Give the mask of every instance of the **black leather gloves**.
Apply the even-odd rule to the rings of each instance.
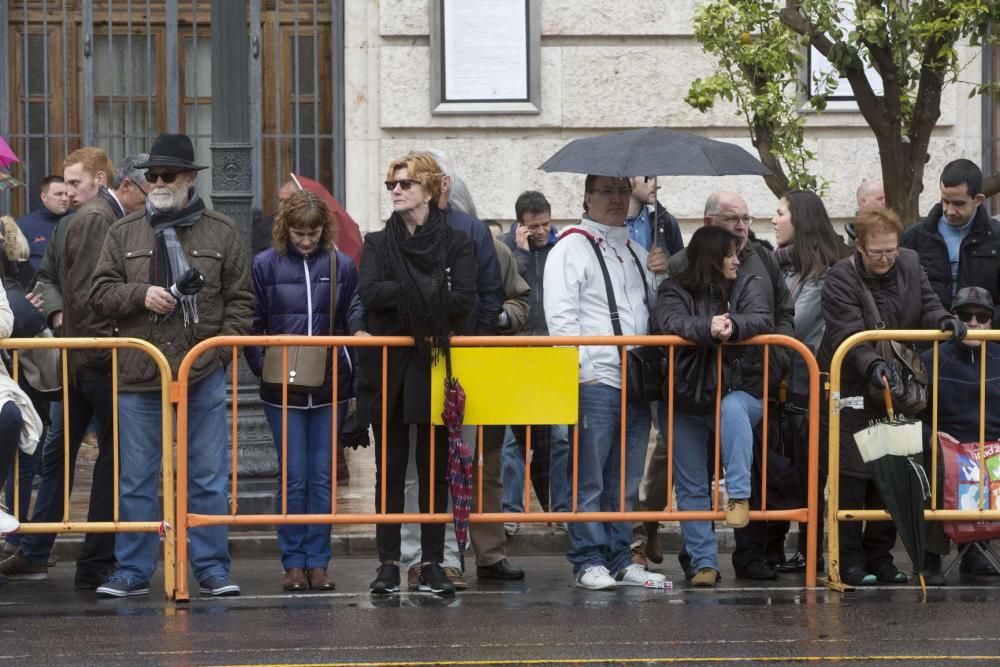
[[[886,379],[888,382],[888,386],[890,390],[895,390],[899,382],[899,378],[892,368],[887,363],[882,360],[877,360],[870,365],[867,372],[868,381],[874,387],[880,390],[885,386]]]
[[[940,326],[940,331],[948,331],[952,332],[951,341],[960,341],[964,339],[967,333],[967,326],[957,318],[946,318],[941,321]]]
[[[192,295],[197,293],[204,286],[205,278],[196,267],[191,267],[170,287],[170,291],[177,299],[184,295]]]

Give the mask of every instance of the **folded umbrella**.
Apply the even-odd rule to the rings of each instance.
[[[462,436],[466,396],[461,384],[451,374],[450,352],[445,350],[447,373],[444,388],[445,392],[442,419],[448,434],[448,480],[452,499],[453,517],[457,544],[460,553],[464,553],[467,544],[473,489],[472,453]]]
[[[895,417],[887,387],[884,391],[888,419],[872,423],[869,427],[853,434],[862,458],[898,531],[898,535],[912,562],[915,574],[919,577],[921,588],[926,589],[924,581],[926,530],[923,514],[925,501],[930,497],[930,486],[922,464],[922,430],[921,421]]]

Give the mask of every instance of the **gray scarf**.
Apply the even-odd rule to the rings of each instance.
[[[154,234],[154,248],[150,266],[150,282],[169,290],[176,280],[185,274],[190,266],[185,252],[177,237],[176,228],[191,226],[199,219],[206,207],[193,188],[190,188],[187,205],[177,210],[161,212],[154,209],[151,202],[147,197],[146,206],[146,218],[152,227]],[[185,327],[198,322],[197,294],[180,296],[179,299]],[[154,321],[160,318],[169,319],[173,313],[162,316],[153,316]]]

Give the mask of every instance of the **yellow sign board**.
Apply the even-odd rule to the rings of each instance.
[[[570,347],[545,348],[541,347],[507,348],[451,348],[452,371],[466,393],[465,424],[478,425],[576,424],[578,415],[578,349]],[[445,362],[443,356],[431,371],[431,419],[434,424],[442,424],[441,414],[444,400]]]

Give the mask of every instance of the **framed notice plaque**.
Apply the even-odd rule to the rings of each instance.
[[[540,113],[540,0],[431,0],[430,35],[432,112],[439,114],[514,113]]]

